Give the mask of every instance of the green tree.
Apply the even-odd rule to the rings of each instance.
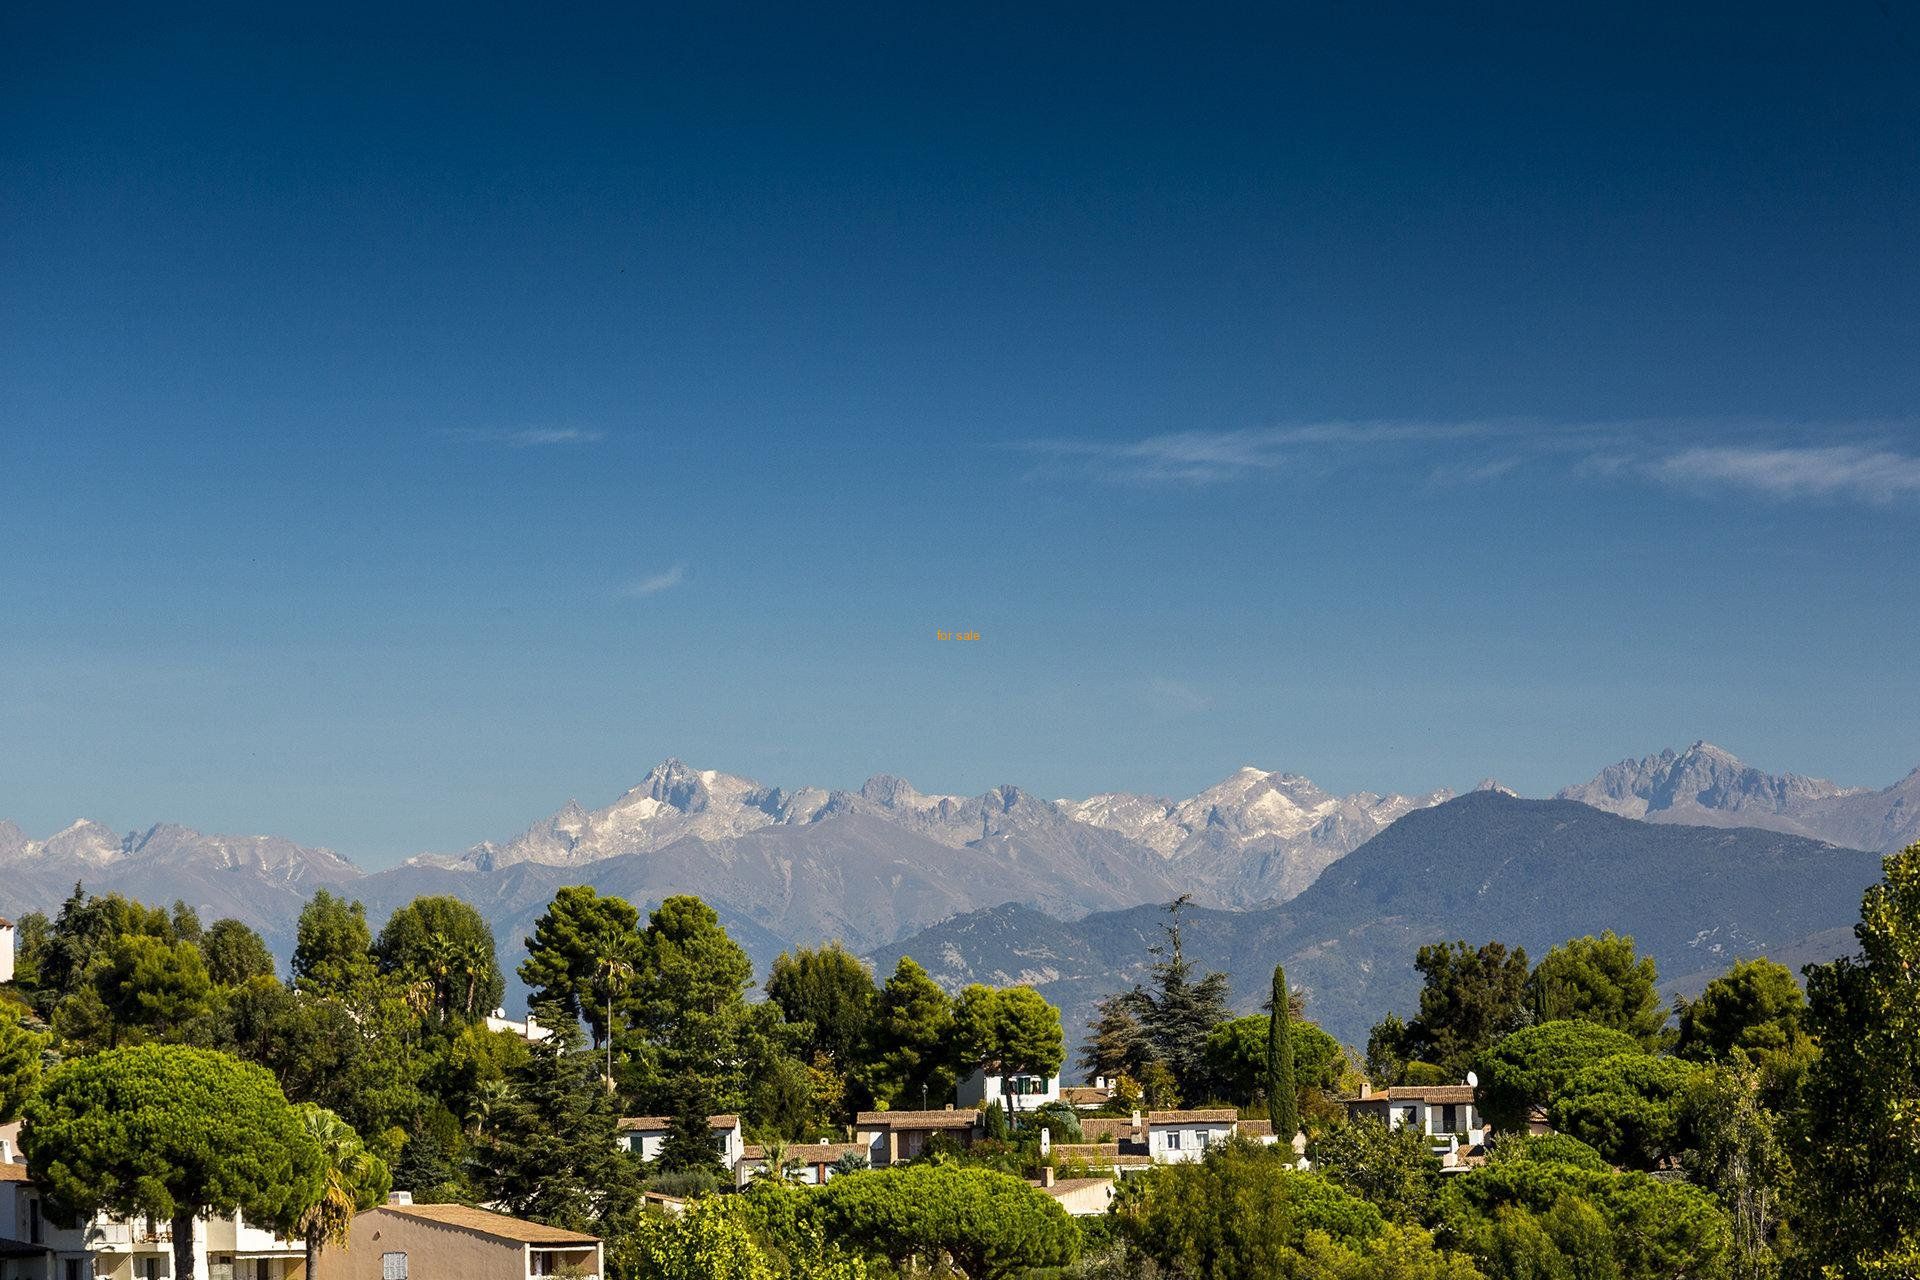
[[[590,885],[560,887],[527,942],[528,956],[519,967],[519,977],[532,990],[534,1002],[553,1005],[564,1016],[585,1022],[596,1050],[610,1040],[614,1002],[622,995],[638,964],[642,945],[637,909],[620,897],[601,895]]]
[[[1579,1070],[1557,1090],[1549,1110],[1553,1128],[1588,1143],[1614,1165],[1650,1171],[1676,1158],[1691,1142],[1684,1122],[1689,1084],[1698,1067],[1685,1061],[1635,1052],[1612,1055]]]
[[[1448,1177],[1442,1189],[1437,1213],[1446,1237],[1467,1241],[1491,1276],[1617,1276],[1621,1280],[1725,1280],[1728,1274],[1729,1234],[1725,1215],[1709,1194],[1693,1185],[1550,1159],[1521,1158],[1492,1161],[1480,1169]],[[1554,1244],[1552,1253],[1533,1262],[1551,1264],[1545,1269],[1507,1271],[1500,1259],[1485,1252],[1503,1213],[1531,1215],[1539,1236]],[[1509,1217],[1508,1240],[1514,1239]]]
[[[1621,937],[1608,930],[1597,938],[1589,936],[1571,940],[1550,950],[1528,979],[1528,994],[1538,1021],[1585,1020],[1627,1033],[1647,1047],[1654,1047],[1668,1016],[1659,996],[1657,966],[1652,958],[1638,956],[1632,936]]]
[[[808,1027],[799,1047],[808,1060],[821,1053],[844,1072],[863,1040],[879,993],[868,966],[836,942],[817,949],[800,948],[776,957],[765,985],[766,996],[780,1008],[788,1021]]]
[[[1241,1106],[1251,1106],[1267,1097],[1267,1052],[1272,1021],[1269,1016],[1249,1015],[1217,1025],[1209,1035],[1205,1051],[1209,1096]],[[1345,1054],[1338,1041],[1313,1023],[1289,1017],[1288,1022],[1297,1110],[1304,1112],[1313,1093],[1328,1093],[1338,1088],[1345,1065]]]
[[[444,895],[418,897],[393,913],[373,944],[373,957],[381,973],[424,986],[430,992],[432,1005],[444,1022],[461,1023],[477,1020],[498,1006],[504,995],[504,980],[498,967],[493,932],[475,908],[459,898]]]
[[[1441,1178],[1441,1165],[1426,1137],[1413,1127],[1392,1128],[1374,1117],[1364,1116],[1335,1124],[1313,1138],[1307,1152],[1315,1172],[1379,1208],[1386,1217],[1405,1223],[1418,1223],[1427,1217]]]
[[[319,1255],[327,1245],[345,1245],[355,1215],[384,1202],[392,1185],[391,1174],[385,1162],[367,1150],[357,1133],[334,1113],[309,1102],[295,1108],[305,1134],[322,1156],[321,1194],[293,1222],[283,1225],[299,1235],[305,1246],[305,1276],[316,1276]]]
[[[1205,1045],[1212,1028],[1229,1019],[1227,975],[1214,971],[1195,978],[1196,966],[1185,954],[1180,913],[1189,903],[1185,894],[1169,905],[1164,944],[1150,949],[1155,958],[1148,983],[1128,993],[1125,1005],[1141,1025],[1153,1060],[1169,1071],[1182,1097],[1193,1097],[1205,1091],[1206,1079]],[[1140,1065],[1144,1079],[1146,1063]]]
[[[1861,1276],[1869,1265],[1920,1250],[1920,1074],[1920,843],[1883,859],[1883,879],[1866,890],[1855,935],[1860,954],[1808,969],[1806,1027],[1821,1047],[1803,1082],[1804,1111],[1792,1149],[1800,1190],[1799,1237],[1811,1259],[1841,1277]]]
[[[961,1066],[1007,1077],[1026,1075],[1056,1077],[1064,1060],[1064,1041],[1059,1011],[1029,986],[998,988],[972,983],[961,994],[954,1005],[954,1026]],[[1008,1105],[1017,1106],[1017,1098],[1009,1096]]]
[[[195,1216],[241,1212],[256,1222],[285,1223],[298,1219],[323,1193],[324,1157],[268,1072],[214,1051],[178,1046],[142,1045],[110,1050],[66,1064],[53,1073],[27,1107],[21,1145],[50,1203],[61,1216],[82,1217],[103,1210],[126,1216],[146,1215],[172,1223],[176,1278],[194,1277],[193,1224]]]
[[[345,996],[372,978],[376,969],[371,953],[372,941],[362,903],[345,901],[322,887],[303,908],[299,917],[291,970],[297,988],[317,995]]]
[[[880,1105],[891,1108],[938,1104],[948,1099],[954,1085],[951,1053],[948,1046],[953,1036],[954,1004],[913,958],[903,956],[880,992],[860,1074],[869,1093]]]
[[[13,982],[18,989],[31,997],[37,995],[43,983],[43,967],[52,938],[52,923],[44,912],[32,910],[15,921],[16,933],[16,952]]]
[[[49,1043],[48,1037],[28,1027],[12,1006],[0,1005],[0,1124],[6,1124],[18,1118],[26,1103],[39,1086],[42,1075],[43,1055]]]
[[[95,952],[81,989],[58,1006],[53,1027],[62,1040],[91,1051],[151,1039],[178,1043],[208,1038],[212,988],[198,947],[189,941],[171,942],[149,934],[124,934]]]
[[[1291,1152],[1236,1142],[1211,1150],[1201,1162],[1157,1167],[1129,1182],[1126,1195],[1116,1206],[1117,1227],[1132,1252],[1151,1261],[1171,1276],[1234,1280],[1240,1277],[1476,1277],[1466,1261],[1437,1250],[1423,1231],[1388,1226],[1376,1207],[1323,1176],[1290,1168]]]
[[[707,1196],[692,1203],[683,1214],[649,1212],[639,1217],[633,1230],[614,1242],[608,1260],[624,1275],[652,1280],[780,1280],[772,1261],[738,1206],[729,1199]]]
[[[149,936],[170,943],[176,941],[172,920],[164,909],[151,908],[113,893],[100,898],[88,895],[78,883],[55,917],[43,950],[37,958],[39,1011],[50,1019],[55,1004],[82,989],[97,957],[124,935]]]
[[[1734,964],[1727,972],[1709,983],[1696,1000],[1679,1002],[1676,1055],[1695,1061],[1728,1063],[1741,1054],[1757,1060],[1791,1054],[1805,1046],[1805,997],[1791,970],[1771,960],[1762,958]]]
[[[1732,1280],[1771,1280],[1779,1272],[1783,1198],[1789,1172],[1780,1134],[1780,1119],[1761,1103],[1761,1072],[1748,1062],[1737,1060],[1731,1064],[1706,1066],[1695,1072],[1688,1084],[1685,1125],[1694,1140],[1684,1159],[1689,1179],[1713,1192],[1728,1214],[1732,1249],[1730,1272]]]
[[[209,978],[216,986],[235,987],[255,977],[275,975],[273,957],[259,934],[240,920],[223,917],[206,930],[200,946]]]
[[[1557,1021],[1538,1024],[1513,1033],[1481,1055],[1475,1064],[1479,1079],[1477,1101],[1482,1116],[1501,1133],[1525,1133],[1531,1107],[1546,1106],[1579,1071],[1612,1055],[1642,1052],[1639,1042],[1626,1033],[1591,1022]]]
[[[480,1190],[487,1201],[505,1206],[508,1212],[567,1229],[588,1231],[604,1218],[631,1208],[638,1194],[636,1161],[618,1145],[618,1105],[604,1087],[594,1056],[582,1052],[579,1026],[552,1006],[541,1006],[541,1013],[552,1020],[553,1034],[531,1047],[527,1062],[510,1075],[508,1096],[494,1112],[488,1130],[479,1138]]]
[[[712,1110],[738,1111],[745,1103],[755,1059],[765,1063],[772,1055],[751,1041],[770,1027],[763,1014],[757,1022],[744,997],[751,980],[751,961],[722,927],[714,910],[695,896],[668,897],[650,916],[635,973],[621,1004],[629,1028],[623,1047],[628,1063],[624,1084],[635,1104],[645,1113],[677,1113],[698,1103]]]
[[[832,1179],[819,1194],[827,1237],[858,1251],[879,1255],[903,1271],[917,1264],[932,1269],[945,1256],[971,1280],[1000,1280],[1033,1268],[1064,1265],[1074,1260],[1080,1234],[1059,1204],[1018,1177],[979,1167],[950,1164],[916,1163],[908,1165],[848,1174]]]
[[[1265,1088],[1269,1118],[1277,1141],[1285,1144],[1301,1129],[1295,1073],[1294,1046],[1290,1015],[1290,995],[1282,966],[1276,965],[1272,981],[1266,1059]]]
[[[1424,980],[1417,1016],[1402,1026],[1393,1018],[1377,1027],[1369,1043],[1369,1069],[1388,1072],[1383,1084],[1408,1083],[1411,1063],[1427,1063],[1442,1080],[1459,1081],[1479,1053],[1528,1022],[1527,984],[1528,962],[1524,949],[1509,950],[1496,940],[1475,949],[1464,941],[1423,945],[1414,961]]]
[[[1152,1058],[1153,1052],[1140,1018],[1142,1001],[1138,989],[1107,995],[1097,1002],[1095,1018],[1089,1029],[1089,1037],[1080,1050],[1081,1061],[1092,1076],[1118,1077],[1124,1075],[1139,1077]]]

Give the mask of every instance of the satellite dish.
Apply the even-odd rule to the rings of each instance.
[[[1477,1087],[1479,1081],[1475,1072],[1471,1071],[1466,1073],[1465,1082],[1469,1087]]]

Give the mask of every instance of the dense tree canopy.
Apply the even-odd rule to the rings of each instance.
[[[243,1212],[257,1223],[293,1223],[321,1197],[324,1157],[268,1072],[217,1052],[180,1046],[143,1045],[106,1051],[61,1066],[27,1105],[21,1145],[49,1200],[62,1212],[76,1217],[101,1210],[153,1217],[173,1224],[176,1278],[193,1277],[192,1221],[198,1214]]]
[[[1649,1171],[1677,1158],[1691,1143],[1684,1123],[1689,1084],[1698,1067],[1675,1058],[1633,1052],[1609,1056],[1581,1069],[1557,1089],[1549,1112],[1554,1129],[1590,1144],[1614,1165]]]
[[[1863,1274],[1866,1267],[1920,1251],[1920,1085],[1920,843],[1884,858],[1882,881],[1866,890],[1856,931],[1859,955],[1808,969],[1806,1025],[1821,1047],[1804,1080],[1805,1109],[1793,1149],[1804,1187],[1801,1239],[1811,1258],[1845,1276]]]
[[[1698,998],[1679,1003],[1679,1026],[1675,1052],[1681,1057],[1704,1062],[1731,1062],[1738,1054],[1758,1059],[1791,1053],[1806,1043],[1803,1021],[1807,1002],[1791,971],[1771,960],[1763,958],[1736,963],[1724,974],[1708,983]]]
[[[613,1004],[625,991],[637,972],[643,947],[636,908],[619,897],[603,896],[590,886],[566,886],[559,889],[527,940],[528,955],[517,970],[522,981],[532,990],[534,1003],[551,1006],[563,1017],[585,1022],[598,1049],[610,1033]]]
[[[1502,1133],[1525,1133],[1531,1107],[1548,1105],[1579,1071],[1615,1054],[1642,1052],[1639,1042],[1625,1032],[1584,1021],[1554,1021],[1534,1025],[1511,1034],[1479,1056],[1474,1066],[1479,1078],[1478,1101],[1483,1117]]]
[[[340,996],[355,991],[375,974],[375,965],[371,954],[372,940],[361,902],[349,902],[321,888],[305,906],[298,919],[296,941],[291,966],[292,977],[302,989],[318,994]]]
[[[1059,1011],[1030,987],[1018,986],[998,989],[981,984],[968,985],[954,1004],[954,1031],[960,1066],[969,1069],[982,1068],[993,1074],[1056,1077],[1064,1059],[1064,1044]]]
[[[1393,1017],[1376,1027],[1368,1047],[1368,1068],[1380,1084],[1460,1081],[1476,1055],[1529,1021],[1527,994],[1528,963],[1525,951],[1492,940],[1477,949],[1464,941],[1421,946],[1414,963],[1424,979],[1417,1016],[1403,1024]]]
[[[238,986],[255,977],[272,977],[275,971],[274,960],[265,942],[257,932],[243,922],[232,918],[222,918],[209,927],[199,944],[209,979],[217,986],[226,987]]]
[[[822,1212],[830,1234],[854,1248],[873,1252],[903,1268],[916,1262],[931,1267],[948,1256],[970,1280],[998,1280],[1035,1268],[1071,1263],[1078,1249],[1079,1232],[1059,1204],[1021,1179],[985,1168],[918,1163],[852,1174],[832,1179],[822,1193]]]
[[[1652,958],[1639,956],[1632,938],[1618,936],[1609,930],[1599,937],[1585,936],[1552,948],[1530,976],[1527,987],[1535,1016],[1541,1021],[1578,1020],[1618,1029],[1652,1048],[1668,1016],[1659,994],[1657,968]]]
[[[788,1020],[807,1028],[800,1046],[808,1060],[819,1054],[844,1072],[864,1041],[879,993],[868,965],[836,942],[817,949],[800,948],[776,957],[764,987],[768,998],[776,1003]]]
[[[506,987],[496,959],[494,934],[476,909],[461,899],[450,896],[422,896],[394,912],[373,944],[373,955],[380,972],[422,990],[443,1022],[464,1022],[479,1019],[499,1005]]]
[[[1270,1015],[1251,1015],[1218,1024],[1209,1034],[1205,1051],[1208,1073],[1205,1097],[1249,1107],[1266,1098]],[[1312,1022],[1287,1018],[1287,1034],[1292,1054],[1292,1069],[1296,1110],[1310,1090],[1331,1091],[1338,1087],[1345,1065],[1344,1051],[1335,1039]]]
[[[41,1083],[43,1053],[48,1044],[48,1037],[28,1027],[20,1013],[13,1006],[0,1005],[0,1125],[17,1119],[26,1102]]]
[[[880,991],[876,1006],[864,1075],[866,1086],[877,1102],[890,1106],[917,1106],[946,1097],[953,1087],[954,1075],[950,1046],[953,1035],[953,1003],[916,961],[904,956]]]

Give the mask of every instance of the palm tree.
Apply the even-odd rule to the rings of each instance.
[[[318,1257],[324,1246],[345,1244],[355,1215],[384,1201],[391,1187],[391,1173],[383,1159],[366,1150],[355,1130],[331,1111],[309,1102],[298,1107],[303,1129],[322,1151],[325,1161],[325,1180],[320,1198],[301,1215],[296,1225],[305,1241],[307,1278],[315,1277]]]
[[[616,987],[624,985],[635,973],[635,965],[629,938],[616,934],[607,934],[596,940],[596,974],[603,988],[605,1007],[605,1020],[603,1034],[606,1056],[605,1081],[608,1092],[613,1092],[613,1008]]]

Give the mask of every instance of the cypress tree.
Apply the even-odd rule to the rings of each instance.
[[[1268,1111],[1276,1141],[1289,1144],[1299,1129],[1298,1101],[1295,1082],[1294,1055],[1290,1022],[1289,994],[1283,966],[1277,965],[1273,973],[1267,1056],[1267,1077]]]

